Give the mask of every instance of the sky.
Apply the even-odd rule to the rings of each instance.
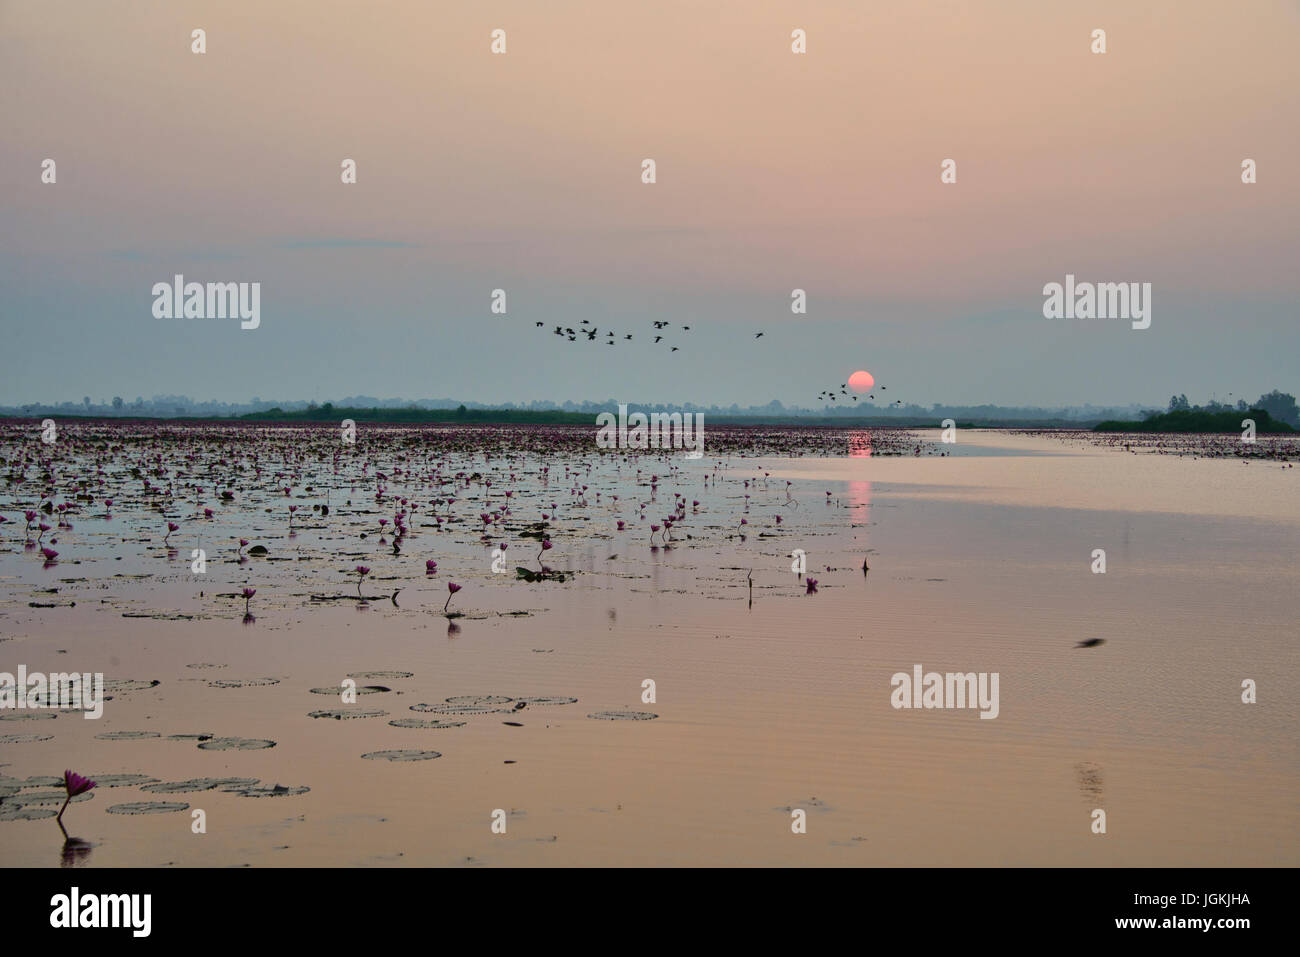
[[[491,403],[549,400],[817,405],[816,394],[865,368],[897,398],[922,404],[1115,405],[1300,390],[1300,8],[1296,0],[1101,2],[862,0],[677,2],[263,2],[0,0],[0,332],[6,345],[0,404],[179,394],[213,400],[444,397]],[[1045,319],[1043,286],[1072,274],[1082,281],[1152,283],[1151,328],[1119,320]],[[261,282],[260,324],[154,317],[152,287],[179,274],[193,282]],[[596,343],[552,334],[586,320],[600,331]],[[792,289],[806,290],[807,314],[791,313]],[[343,160],[356,161],[356,184],[340,182]],[[943,160],[956,160],[956,183],[940,182]],[[792,53],[792,30],[806,31],[807,53]],[[506,291],[506,314],[491,312],[493,289]],[[206,53],[192,53],[192,30],[206,30]],[[1256,161],[1257,183],[1240,181],[1245,158]],[[1092,53],[1094,29],[1106,30],[1106,53]],[[506,53],[491,52],[494,29],[505,30]],[[641,182],[645,158],[655,160],[656,183]],[[43,160],[54,159],[56,182],[42,182]]]

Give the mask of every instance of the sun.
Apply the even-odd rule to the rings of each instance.
[[[866,393],[875,385],[875,378],[868,372],[864,370],[860,370],[853,373],[849,378],[847,382],[849,388],[858,393]]]

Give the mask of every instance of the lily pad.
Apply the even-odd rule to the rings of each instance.
[[[350,673],[347,677],[360,680],[381,680],[402,679],[414,677],[414,673],[402,671],[369,671],[365,672]]]
[[[440,752],[416,750],[387,750],[367,753],[360,756],[364,759],[377,760],[384,760],[392,762],[402,762],[431,760],[442,756]]]
[[[35,791],[21,794],[10,799],[5,803],[13,803],[25,806],[36,805],[48,805],[55,804],[62,805],[68,797],[66,790],[56,791]],[[72,798],[70,803],[79,803],[94,798],[93,792],[87,791]]]
[[[389,725],[400,728],[417,729],[441,729],[465,726],[466,722],[432,720],[412,718],[390,720]]]
[[[53,807],[29,807],[0,801],[0,821],[35,820],[56,817],[58,812]]]
[[[233,737],[226,737],[202,742],[198,744],[198,749],[223,751],[228,750],[255,750],[272,748],[276,746],[276,742],[268,739],[248,739]]]
[[[498,708],[469,705],[436,705],[420,704],[410,707],[414,711],[442,714],[457,715],[471,715],[508,712],[513,710],[508,708]]]
[[[122,693],[140,690],[146,690],[161,685],[161,680],[115,679],[105,679],[102,690],[106,693]]]
[[[659,716],[653,713],[629,711],[598,711],[588,714],[589,718],[604,720],[621,720],[642,721],[655,719]]]
[[[157,783],[144,786],[141,790],[150,793],[187,793],[211,790],[221,787],[249,787],[257,784],[260,779],[252,778],[215,778],[209,777],[170,782]]]
[[[455,696],[445,699],[446,703],[452,705],[471,705],[476,706],[510,704],[514,699],[504,696],[496,695],[466,696]]]
[[[134,802],[112,806],[106,809],[107,813],[133,815],[176,812],[188,810],[190,806],[188,803],[176,802]]]
[[[227,788],[222,790],[246,797],[264,797],[295,796],[309,792],[310,788],[306,786],[284,786],[277,784],[238,788]]]
[[[97,739],[106,740],[133,740],[162,737],[159,732],[151,731],[116,731],[102,733],[95,736]]]
[[[53,739],[53,735],[44,735],[36,733],[18,733],[10,734],[0,735],[0,744],[30,743],[51,740]]]
[[[95,781],[98,787],[108,788],[126,786],[133,786],[156,783],[158,779],[145,774],[133,773],[115,773],[113,774],[92,774],[88,776],[91,780]]]
[[[358,708],[337,708],[310,712],[308,716],[312,718],[330,718],[338,720],[361,718],[380,717],[385,716],[389,713],[381,709]]]
[[[207,683],[209,687],[220,688],[232,688],[259,687],[275,685],[279,683],[279,679],[263,677],[261,678],[237,679],[213,679]]]
[[[560,696],[539,696],[535,697],[520,697],[515,700],[536,706],[550,706],[563,705],[577,703],[578,699],[574,697]]]
[[[375,685],[368,685],[366,686],[358,686],[355,690],[355,694],[370,694],[390,692],[392,689],[385,686]],[[341,687],[324,687],[310,689],[311,693],[325,695],[340,695],[345,690]]]

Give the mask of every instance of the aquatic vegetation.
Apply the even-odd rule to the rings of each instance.
[[[431,760],[442,756],[440,752],[423,750],[387,750],[366,753],[361,755],[362,759],[375,760],[383,760],[393,762],[405,762]]]
[[[67,796],[57,815],[57,820],[61,822],[62,816],[68,805],[74,798],[87,793],[96,786],[96,781],[82,776],[70,770],[64,770],[64,782]]]

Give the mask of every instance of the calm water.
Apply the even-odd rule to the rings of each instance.
[[[479,452],[453,445],[403,446],[381,432],[341,466],[309,441],[261,448],[258,478],[220,440],[79,448],[49,469],[53,487],[87,486],[68,529],[55,529],[57,564],[23,547],[23,511],[42,470],[34,464],[0,502],[0,671],[92,671],[158,685],[116,692],[97,722],[69,713],[0,711],[0,809],[52,788],[32,779],[61,773],[142,774],[161,782],[239,777],[311,791],[254,798],[218,789],[158,794],[130,784],[98,788],[64,814],[69,833],[94,844],[80,865],[366,864],[1297,865],[1296,617],[1299,470],[1278,463],[1129,453],[1071,436],[964,434],[951,456],[932,432],[894,444],[906,457],[869,456],[859,435],[856,455],[741,457],[600,459],[576,446]],[[924,671],[999,673],[999,712],[891,708],[891,675]],[[65,842],[53,819],[0,820],[5,863],[60,865]],[[460,696],[577,698],[576,702],[453,715],[424,710]],[[348,704],[311,690],[375,671],[407,674],[356,679],[385,689]],[[515,565],[536,567],[541,515],[553,546],[542,559],[567,581],[519,581]],[[377,522],[402,510],[401,497],[420,503],[397,555]],[[275,741],[262,750],[203,750],[177,733]],[[651,527],[671,512],[675,492],[687,502],[667,548],[650,546]],[[111,806],[144,801],[188,803],[184,811],[144,815],[105,813]],[[360,758],[386,749],[433,749],[441,758],[401,763]],[[334,707],[386,712],[348,721],[307,716]],[[656,713],[647,721],[591,720],[606,709]],[[241,564],[234,554],[241,535],[269,552]],[[461,723],[444,729],[392,727],[409,717]],[[791,569],[793,550],[803,550],[815,595]],[[156,453],[154,486],[173,489],[163,500],[142,490]],[[463,586],[450,605],[464,617],[444,618],[448,578]],[[791,833],[791,809],[806,811],[807,834]],[[209,554],[203,575],[190,572],[193,547]],[[1258,703],[1241,703],[1243,679],[1258,683]],[[120,741],[96,737],[125,730],[159,735]],[[206,812],[207,834],[190,832],[194,808]],[[507,542],[505,575],[491,570],[500,543]],[[1105,810],[1107,833],[1091,833],[1093,810]],[[506,812],[507,833],[492,834],[493,810]],[[1096,548],[1106,550],[1106,574],[1090,571]],[[258,588],[244,623],[243,585]],[[371,568],[357,603],[357,563]],[[655,703],[642,702],[644,680],[655,681]],[[163,545],[168,517],[181,528]],[[300,506],[289,533],[287,503]]]

